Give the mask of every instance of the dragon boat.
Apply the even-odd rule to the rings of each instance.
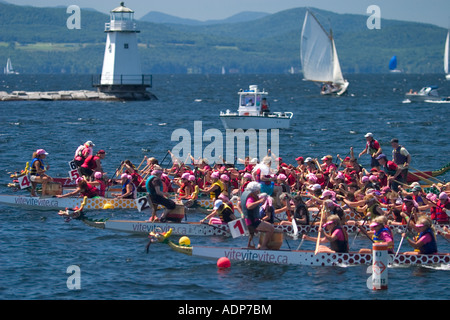
[[[169,239],[172,233],[170,230],[162,234],[150,234],[151,237],[157,239],[158,242],[168,244],[174,251],[191,256],[210,259],[217,259],[225,257],[232,261],[250,261],[274,264],[287,265],[318,266],[334,266],[343,267],[357,265],[372,265],[372,254],[367,254],[354,252],[346,253],[316,253],[310,250],[263,250],[247,248],[234,247],[192,246],[180,245],[175,243]],[[391,265],[417,265],[450,266],[450,253],[428,255],[399,253],[398,255],[389,254],[389,261]]]

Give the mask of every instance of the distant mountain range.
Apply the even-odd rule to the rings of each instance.
[[[220,20],[213,20],[201,21],[197,20],[180,18],[175,16],[156,11],[151,11],[140,19],[140,21],[153,22],[151,23],[174,24],[196,26],[204,26],[218,24],[226,24],[233,23],[246,22],[256,20],[265,17],[269,15],[268,13],[258,12],[252,12],[248,11],[239,13],[232,16],[228,18]]]
[[[221,73],[223,68],[228,73],[285,73],[290,71],[301,72],[300,56],[300,37],[306,8],[296,8],[272,14],[257,12],[244,12],[224,20],[204,22],[179,18],[156,12],[150,12],[136,23],[141,32],[137,35],[140,49],[143,72],[151,74],[166,73]],[[66,8],[39,8],[28,6],[19,6],[0,2],[0,65],[11,58],[15,70],[21,73],[64,73],[97,74],[101,72],[106,37],[104,31],[105,23],[109,21],[109,15],[89,9],[81,9],[81,30],[69,30],[66,26],[66,20],[71,15],[66,13]],[[367,15],[340,14],[311,8],[326,29],[332,28],[344,76],[348,73],[387,73],[389,60],[395,54],[398,58],[398,68],[408,73],[443,73],[443,58],[446,29],[428,24],[382,19],[381,30],[369,30],[366,25]]]

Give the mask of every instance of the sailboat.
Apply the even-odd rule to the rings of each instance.
[[[336,94],[340,96],[346,92],[349,84],[343,77],[334,41],[331,30],[328,34],[317,19],[311,12],[307,11],[305,17],[302,31],[300,56],[305,80],[322,83],[321,95],[325,95]]]
[[[397,68],[397,56],[395,55],[390,59],[389,64],[389,68],[391,73],[401,73],[402,71],[398,69]]]
[[[8,58],[6,66],[4,69],[4,74],[19,74],[18,72],[14,71],[13,67],[12,66],[11,60],[12,59]]]
[[[447,34],[445,46],[444,55],[444,70],[446,75],[446,79],[449,80],[450,80],[449,66],[449,60],[450,42],[450,29]]]

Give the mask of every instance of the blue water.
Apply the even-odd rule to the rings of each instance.
[[[293,111],[295,115],[291,128],[280,132],[280,153],[284,161],[292,163],[297,156],[321,157],[327,154],[345,156],[352,145],[357,155],[365,146],[364,134],[371,131],[387,153],[391,152],[390,139],[396,136],[412,155],[412,167],[419,170],[435,170],[448,163],[450,158],[448,104],[402,103],[404,93],[410,89],[418,90],[424,85],[440,85],[442,95],[450,96],[450,82],[446,82],[441,75],[349,75],[349,95],[344,97],[320,97],[318,87],[302,80],[300,75],[155,75],[153,92],[160,100],[140,102],[63,101],[59,102],[0,102],[0,159],[3,164],[0,173],[0,194],[12,193],[5,185],[10,182],[9,172],[22,169],[35,149],[44,148],[49,152],[50,176],[66,176],[74,152],[78,145],[89,139],[108,153],[102,164],[111,175],[125,158],[139,164],[144,155],[161,158],[178,142],[170,140],[174,129],[185,129],[193,133],[194,121],[202,121],[203,131],[214,128],[224,131],[217,114],[222,110],[237,108],[237,91],[255,83],[269,91],[272,111]],[[166,246],[152,245],[149,254],[145,253],[146,238],[127,234],[91,228],[76,220],[67,223],[54,212],[34,211],[0,205],[0,299],[69,299],[232,300],[380,299],[384,300],[403,299],[449,299],[450,272],[438,268],[410,267],[389,269],[389,290],[376,292],[366,288],[367,266],[342,268],[264,265],[255,263],[234,263],[228,271],[218,271],[215,262],[173,253]],[[48,90],[90,89],[90,77],[65,75],[41,76],[0,76],[0,91],[24,90],[33,91]],[[133,210],[90,212],[93,218],[139,219],[148,217]],[[244,239],[232,239],[191,237],[192,243],[231,246],[246,244]],[[69,275],[66,271],[70,265],[79,265],[81,272],[81,290],[69,290],[66,284]],[[369,241],[360,236],[355,242],[355,249],[370,246]],[[440,252],[450,252],[449,243],[440,238],[438,243]],[[283,246],[297,247],[299,241],[287,240]],[[367,167],[370,159],[365,155],[359,161]],[[190,214],[188,218],[194,220],[202,218],[202,214]],[[450,177],[448,173],[440,178],[447,181]],[[312,244],[305,244],[303,248],[312,248]]]

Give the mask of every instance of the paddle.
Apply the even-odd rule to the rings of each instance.
[[[426,177],[431,178],[435,180],[440,183],[444,184],[444,182],[424,172],[414,168],[410,166],[408,167],[411,168],[413,170],[418,171],[416,172],[422,174]]]
[[[319,250],[320,241],[321,237],[322,229],[323,220],[325,212],[325,206],[323,206],[321,212],[321,216],[319,226],[318,235],[316,244],[316,248],[314,253],[316,256]]]

